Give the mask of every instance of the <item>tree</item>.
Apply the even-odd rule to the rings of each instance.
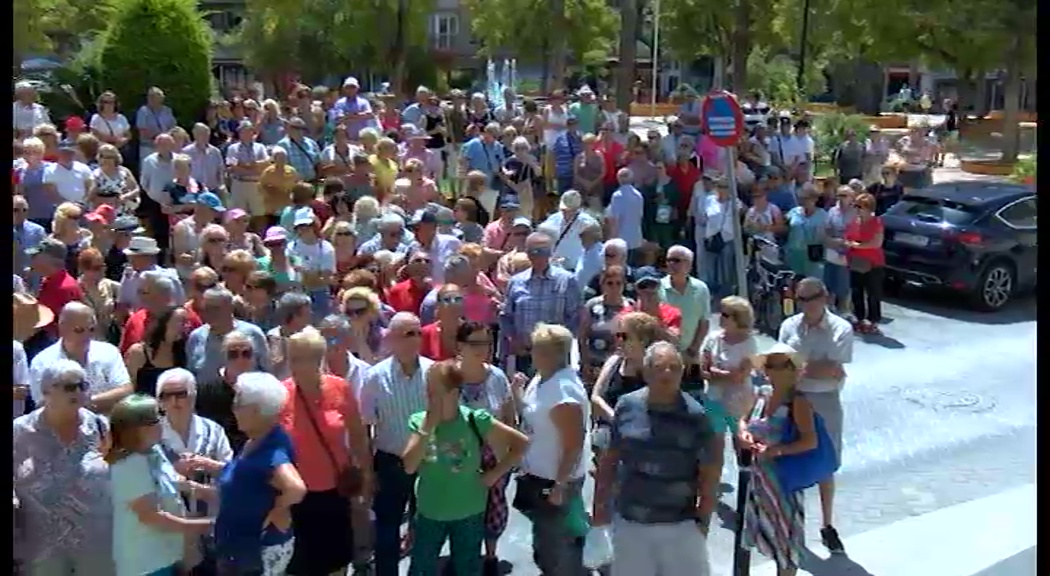
[[[77,2],[73,0],[14,0],[12,5],[14,62],[16,70],[26,55],[54,50],[64,51],[77,48],[82,41],[91,39],[105,28],[113,12],[115,4],[115,0],[103,0],[88,2]]]
[[[102,40],[99,62],[103,83],[116,93],[127,110],[134,110],[142,103],[147,89],[155,85],[165,91],[167,101],[182,126],[189,126],[198,118],[212,94],[211,53],[212,33],[196,7],[196,0],[122,0]]]
[[[561,0],[554,2],[547,0],[464,0],[463,4],[470,15],[472,31],[480,43],[479,52],[485,55],[497,55],[505,51],[516,55],[520,62],[541,62],[555,52],[550,68],[558,67],[558,58],[568,56],[579,66],[605,60],[617,39],[618,19],[616,12],[603,0]],[[564,77],[568,67],[562,64],[561,69],[552,71],[551,76],[559,79]],[[560,16],[554,12],[558,4],[563,4],[565,9]],[[559,44],[566,48],[556,53]]]

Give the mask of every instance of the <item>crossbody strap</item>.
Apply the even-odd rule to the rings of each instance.
[[[552,253],[556,251],[559,246],[580,216],[580,212],[578,210],[572,220],[568,224],[561,232],[559,236],[552,249]]]
[[[299,388],[295,386],[297,397],[303,401],[303,406],[309,421],[326,454],[329,459],[338,480],[338,477],[340,468],[332,450],[323,434],[321,429],[307,403],[305,396]]]

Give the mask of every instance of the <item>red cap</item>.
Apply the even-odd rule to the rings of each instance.
[[[85,219],[89,221],[107,224],[108,225],[114,221],[116,215],[116,211],[114,207],[109,205],[102,205],[86,215]]]
[[[78,116],[71,116],[66,119],[65,124],[65,128],[67,131],[74,130],[84,130],[86,127],[84,120]]]

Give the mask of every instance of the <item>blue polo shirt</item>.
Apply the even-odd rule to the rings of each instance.
[[[215,539],[217,558],[221,561],[233,563],[240,568],[262,568],[262,548],[286,543],[293,535],[292,530],[283,533],[271,526],[261,531],[264,520],[273,507],[279,491],[271,485],[274,470],[283,464],[294,463],[294,453],[291,439],[281,426],[275,425],[272,430],[255,445],[244,450],[225,466],[218,479],[220,504],[215,526]]]

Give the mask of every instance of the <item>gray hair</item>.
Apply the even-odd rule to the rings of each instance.
[[[243,406],[249,406],[257,408],[260,414],[265,417],[273,417],[279,414],[287,401],[288,393],[281,381],[271,374],[263,372],[247,372],[237,377],[236,384],[238,403]]]
[[[529,140],[523,136],[518,136],[513,140],[512,145],[512,149],[516,149],[523,148],[527,150],[532,148],[531,147]]]
[[[141,279],[143,283],[147,283],[151,286],[160,290],[172,299],[176,293],[176,286],[174,280],[167,274],[158,270],[150,270],[141,273]]]
[[[395,213],[387,212],[380,217],[377,225],[377,229],[382,230],[394,226],[398,226],[396,227],[404,229],[404,219]]]
[[[456,254],[447,259],[443,267],[446,274],[468,269],[470,265],[470,262],[468,258],[460,254]]]
[[[620,238],[611,238],[613,239],[606,240],[603,245],[603,254],[611,248],[617,249],[623,256],[627,256],[628,248],[626,241]]]
[[[350,324],[348,319],[345,315],[335,314],[330,314],[321,321],[319,325],[320,329],[330,328],[342,333],[347,333],[350,329]]]
[[[271,157],[279,155],[288,156],[288,152],[284,147],[277,145],[272,147],[270,153]]]
[[[216,286],[205,291],[202,297],[203,302],[205,305],[212,304],[212,305],[221,303],[223,304],[232,305],[234,301],[234,294],[225,288],[220,286]]]
[[[224,349],[234,342],[240,342],[247,343],[254,351],[255,349],[254,342],[243,332],[238,330],[234,330],[227,333],[222,339],[221,345]]]
[[[418,316],[410,312],[397,312],[390,320],[388,326],[390,329],[405,324],[420,324],[420,320]]]
[[[197,386],[196,379],[193,373],[184,368],[179,367],[169,369],[161,373],[157,380],[155,393],[158,397],[162,394],[166,386],[180,383],[185,385],[189,396],[195,397],[197,393]]]
[[[812,291],[816,293],[823,294],[827,292],[827,288],[823,280],[819,278],[810,276],[802,279],[795,288],[795,293],[798,294],[804,291]]]
[[[94,309],[79,301],[72,301],[64,305],[58,316],[58,323],[63,324],[73,317],[82,316],[88,317],[92,320],[96,320],[96,315]]]
[[[87,376],[83,367],[78,363],[69,359],[60,359],[49,363],[44,366],[40,373],[40,389],[41,393],[47,393],[49,390],[57,385],[68,384],[85,381]]]
[[[646,370],[652,368],[658,356],[665,354],[672,354],[677,358],[681,359],[680,353],[675,345],[667,341],[662,340],[653,343],[646,348],[643,359],[643,366]]]
[[[666,255],[670,257],[676,254],[682,258],[691,262],[694,260],[695,256],[693,251],[687,247],[682,245],[674,245],[669,248]]]
[[[378,131],[371,127],[367,127],[360,130],[358,136],[362,139],[366,137],[370,137],[378,139],[380,135]]]
[[[282,294],[278,300],[275,307],[275,312],[278,322],[282,324],[286,324],[302,311],[311,309],[312,299],[306,293],[292,291]]]

